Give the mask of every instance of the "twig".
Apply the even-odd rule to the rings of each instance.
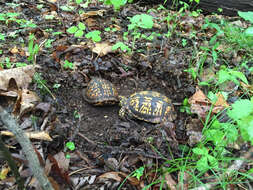
[[[24,153],[29,163],[30,168],[33,174],[37,179],[40,185],[43,190],[54,190],[51,184],[45,174],[43,169],[40,166],[40,164],[36,154],[32,146],[30,141],[23,131],[18,125],[15,119],[0,106],[0,117],[2,121],[5,125],[15,136],[17,140],[21,146]]]

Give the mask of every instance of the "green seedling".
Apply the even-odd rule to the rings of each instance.
[[[53,85],[53,88],[56,90],[58,90],[61,86],[62,85],[57,83]]]
[[[190,105],[188,101],[190,99],[186,98],[183,100],[182,106],[180,108],[180,112],[186,112],[187,114],[191,114]]]
[[[79,112],[76,110],[74,112],[74,118],[76,119],[80,119],[80,117],[81,117]]]
[[[135,170],[133,174],[132,173],[132,177],[136,177],[139,181],[140,179],[143,175],[144,173],[144,169],[145,169],[143,166]]]
[[[132,0],[104,0],[104,4],[109,5],[113,5],[115,11],[117,11],[128,2],[131,3],[134,1]]]
[[[46,92],[51,95],[54,100],[56,99],[55,97],[47,86],[47,84],[46,79],[45,81],[41,75],[41,73],[38,73],[36,72],[33,77],[34,82],[36,83],[38,88],[39,88],[42,93],[45,93]]]
[[[141,37],[141,33],[138,30],[139,28],[144,29],[152,29],[154,23],[153,22],[153,17],[149,15],[145,14],[138,14],[140,15],[136,15],[131,18],[130,19],[130,24],[128,25],[128,29],[129,33],[131,30],[131,34],[134,38],[133,37],[132,49],[134,49],[136,39],[140,38]]]
[[[251,97],[251,100],[243,99],[237,101],[233,104],[232,105],[232,109],[228,110],[227,113],[228,115],[234,122],[238,127],[242,136],[242,138],[246,141],[250,141],[253,146],[253,97]]]
[[[34,34],[30,34],[29,36],[28,49],[29,54],[28,61],[32,61],[33,64],[35,64],[35,57],[39,50],[39,45],[34,43],[35,42],[35,38]]]
[[[123,52],[127,52],[130,53],[131,51],[131,49],[126,45],[122,42],[117,42],[116,44],[112,46],[112,50],[114,51],[118,49],[119,49]]]
[[[90,38],[91,38],[93,42],[100,42],[101,41],[101,37],[100,36],[101,32],[97,30],[93,31],[92,31],[86,34],[85,37],[89,39]]]
[[[78,22],[80,23],[76,26],[73,26],[67,29],[67,32],[71,34],[74,34],[75,37],[83,37],[84,31],[86,28],[86,27],[82,22]]]
[[[56,41],[53,39],[48,39],[45,44],[45,48],[51,48],[52,46],[52,42]]]
[[[199,158],[196,165],[197,169],[202,172],[206,171],[210,169],[218,169],[218,160],[216,158],[209,154],[209,152],[207,148],[203,147],[201,148],[193,148],[193,150],[192,150],[194,154],[198,156]]]
[[[71,151],[75,150],[75,146],[74,142],[69,141],[69,142],[66,143],[66,148]],[[66,155],[67,160],[68,159],[70,159],[70,155],[68,152]]]
[[[232,81],[233,82],[237,85],[240,85],[240,83],[238,79],[239,79],[246,84],[248,84],[248,81],[244,74],[242,72],[233,70],[233,69],[226,68],[225,66],[222,66],[218,73],[218,78],[217,85],[220,85],[228,81]]]
[[[65,60],[64,66],[63,64],[64,69],[72,69],[73,71],[74,67],[73,63],[68,61],[69,60]]]
[[[183,38],[182,41],[182,45],[184,48],[187,44],[187,40]]]
[[[0,40],[5,41],[5,36],[7,35],[0,33]]]
[[[252,25],[253,25],[253,13],[252,11],[244,12],[238,11],[238,15],[244,19],[244,20],[249,21],[250,21]],[[253,26],[252,27],[251,25],[250,27],[247,28],[244,32],[245,35],[249,37],[253,37]]]
[[[66,5],[62,5],[64,6],[60,6],[60,9],[67,12],[71,12],[76,8],[74,6]]]

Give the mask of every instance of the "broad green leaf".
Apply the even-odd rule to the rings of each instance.
[[[218,73],[218,84],[221,84],[231,79],[230,74],[225,70],[220,70]]]
[[[252,11],[244,12],[238,11],[238,15],[244,19],[250,21],[253,25],[253,12]]]
[[[68,34],[69,33],[73,34],[79,29],[75,26],[73,26],[67,29]]]
[[[225,135],[224,134],[221,130],[211,129],[209,129],[205,131],[204,135],[206,136],[206,140],[208,141],[212,141],[214,144],[214,145],[218,146],[219,145],[223,146],[225,144],[222,144],[226,142],[224,141],[223,140]]]
[[[246,117],[250,115],[253,111],[253,104],[250,100],[244,99],[243,100],[239,100],[237,101],[233,104],[232,105],[232,110],[228,110],[227,113],[229,117],[235,120],[238,120],[244,117]]]
[[[234,70],[230,71],[230,73],[240,79],[246,84],[248,84],[248,83],[247,79],[243,73],[238,71],[232,71]]]
[[[201,159],[197,161],[197,169],[200,171],[204,171],[208,169],[209,169],[208,161],[206,156],[204,157],[201,158]]]
[[[82,31],[84,30],[79,30],[73,35],[76,37],[82,37],[84,32]]]
[[[66,147],[70,150],[73,151],[71,150],[75,150],[75,146],[74,142],[69,141],[69,142],[66,143]]]
[[[200,155],[207,155],[208,154],[208,150],[205,148],[195,148],[192,150],[195,154]]]
[[[253,37],[253,27],[248,27],[250,28],[247,28],[244,32],[245,35],[251,37]]]
[[[79,22],[78,27],[80,30],[85,30],[86,28],[86,26],[81,22]]]

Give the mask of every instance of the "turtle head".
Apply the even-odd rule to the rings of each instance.
[[[119,96],[119,104],[121,107],[125,106],[127,102],[127,98],[124,96]]]

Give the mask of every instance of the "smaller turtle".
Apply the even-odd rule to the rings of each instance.
[[[82,93],[83,97],[87,102],[96,106],[111,105],[115,104],[119,102],[118,97],[118,93],[114,85],[109,81],[104,79],[98,78],[92,78],[92,79],[88,84],[86,89],[84,89]]]
[[[120,96],[120,104],[121,108],[119,112],[119,116],[123,119],[137,119],[152,123],[156,123],[156,124],[164,122],[169,122],[174,120],[175,119],[174,108],[172,104],[171,105],[171,100],[166,97],[166,96],[154,91],[140,91],[142,92],[137,92],[133,94],[129,97],[128,98]]]

